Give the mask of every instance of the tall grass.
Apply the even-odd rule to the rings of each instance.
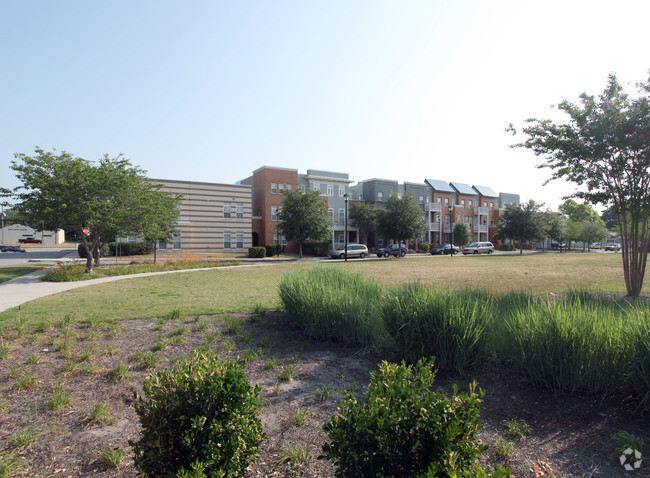
[[[647,348],[645,352],[640,348],[643,344],[643,333],[650,328],[650,311],[647,305],[638,304],[634,305],[623,301],[613,302],[603,302],[602,298],[591,298],[586,294],[569,294],[566,298],[531,301],[527,307],[514,308],[504,319],[508,330],[507,341],[510,345],[508,352],[516,363],[530,378],[534,383],[543,385],[557,393],[583,391],[594,393],[606,393],[629,389],[633,381],[632,364],[635,360],[642,367],[638,369],[643,374],[644,364],[650,364]],[[637,345],[633,337],[640,338]]]
[[[316,267],[302,274],[294,273],[286,273],[279,286],[280,299],[288,315],[311,337],[331,340],[335,339],[343,342],[366,345],[382,345],[385,340],[385,331],[381,315],[381,300],[384,288],[359,273],[352,273],[338,268]]]
[[[438,367],[442,369],[452,369],[458,371],[477,365],[488,351],[489,338],[486,332],[492,321],[492,299],[488,294],[467,290],[460,291],[438,290],[433,287],[411,284],[397,290],[394,297],[387,298],[384,303],[383,314],[387,330],[392,338],[395,349],[406,361],[415,362],[420,358],[434,356]]]

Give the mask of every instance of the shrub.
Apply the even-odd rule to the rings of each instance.
[[[372,372],[365,403],[355,398],[354,387],[346,391],[344,400],[338,402],[340,414],[333,417],[322,427],[329,441],[323,447],[324,457],[333,460],[337,469],[336,476],[345,478],[362,476],[407,477],[465,477],[490,476],[477,465],[479,455],[488,448],[475,442],[475,434],[483,427],[479,421],[480,399],[476,392],[476,382],[470,386],[470,393],[458,395],[455,387],[451,401],[441,393],[434,393],[429,390],[435,379],[432,360],[421,360],[414,366],[381,362],[378,373]],[[509,470],[500,469],[491,476],[509,477]]]
[[[394,346],[401,357],[412,363],[423,357],[435,356],[440,368],[460,371],[465,368],[476,366],[485,355],[489,344],[486,330],[492,321],[491,307],[492,303],[488,295],[470,291],[442,291],[416,284],[411,284],[398,289],[395,297],[384,301],[383,314],[387,331],[393,339]]]
[[[135,407],[143,429],[140,442],[129,442],[134,450],[134,463],[143,476],[167,477],[180,476],[201,476],[196,468],[207,477],[244,477],[249,461],[256,458],[259,444],[266,438],[256,414],[259,410],[259,386],[251,387],[244,373],[243,365],[232,361],[220,362],[216,356],[208,356],[195,351],[192,358],[181,363],[176,370],[159,372],[146,378],[143,387],[145,398],[137,395]],[[190,473],[193,468],[198,472]]]
[[[419,244],[419,251],[423,253],[428,253],[430,249],[430,247],[429,243],[425,242],[423,242]]]
[[[269,244],[265,246],[266,256],[267,257],[272,257],[276,255],[278,247],[278,245],[273,244]]]
[[[267,249],[264,247],[250,247],[248,251],[249,251],[249,257],[254,258],[264,258],[267,254]]]
[[[506,251],[514,251],[515,249],[514,245],[511,243],[505,243],[500,246],[501,250]]]
[[[109,252],[110,256],[122,255],[120,256],[138,255],[153,253],[154,247],[154,242],[112,242],[108,244]]]
[[[317,256],[326,256],[329,254],[330,244],[327,242],[305,242],[302,249],[304,255]]]

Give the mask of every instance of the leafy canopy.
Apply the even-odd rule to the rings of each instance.
[[[427,225],[423,215],[423,211],[418,204],[412,194],[406,194],[401,197],[393,193],[387,201],[386,208],[380,211],[378,221],[378,231],[384,238],[397,240],[400,244],[402,240],[417,238],[423,235],[426,230]]]

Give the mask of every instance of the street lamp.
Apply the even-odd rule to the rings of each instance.
[[[344,229],[344,246],[345,262],[347,262],[348,256],[347,252],[348,242],[348,209],[349,197],[348,193],[345,193],[343,197],[344,197],[345,203]]]
[[[450,224],[451,242],[450,255],[452,258],[454,254],[454,250],[453,229],[453,199],[449,207],[450,217]]]

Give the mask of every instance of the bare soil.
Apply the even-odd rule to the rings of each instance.
[[[244,325],[237,332],[228,334],[223,316],[186,317],[175,320],[135,320],[103,325],[74,324],[67,329],[56,328],[46,332],[13,331],[3,338],[3,344],[12,346],[8,357],[0,360],[0,454],[17,453],[30,467],[24,476],[45,477],[137,477],[128,440],[138,441],[140,425],[133,406],[135,393],[140,392],[144,377],[151,372],[133,360],[133,352],[152,350],[160,336],[178,343],[158,352],[157,370],[172,367],[177,359],[187,357],[213,333],[222,332],[212,349],[223,358],[238,356],[249,359],[246,369],[250,384],[261,384],[263,403],[261,418],[268,440],[261,445],[259,459],[249,467],[248,477],[334,477],[334,465],[318,458],[325,439],[321,426],[337,411],[335,387],[342,389],[357,381],[362,392],[368,384],[370,374],[381,360],[397,360],[390,352],[355,348],[335,343],[310,340],[281,312],[272,312],[261,318],[248,314],[237,315]],[[486,391],[481,419],[484,425],[478,438],[490,447],[483,460],[484,465],[502,464],[511,468],[513,477],[561,476],[566,477],[649,477],[650,468],[646,459],[639,470],[627,473],[613,452],[610,436],[621,429],[643,438],[647,449],[650,442],[650,418],[636,410],[634,401],[625,397],[559,396],[534,387],[512,366],[493,357],[479,370],[462,374],[438,373],[436,389],[450,395],[454,382],[464,391],[473,379]],[[88,425],[87,419],[95,404],[105,401],[117,422],[111,425]],[[60,411],[47,410],[57,383],[71,393],[71,402]],[[304,463],[280,462],[292,443],[312,448]],[[101,461],[98,451],[108,446],[125,451],[125,459],[116,468]],[[531,431],[523,438],[508,436],[503,420],[524,420]],[[500,438],[514,443],[511,459],[500,455],[496,445]],[[119,364],[131,366],[129,376],[118,381],[109,373]],[[28,429],[36,430],[30,444],[18,447],[13,440]],[[55,345],[67,335],[75,350],[64,353]],[[308,412],[305,425],[292,424],[297,408]],[[19,391],[21,379],[37,376],[37,384]],[[281,372],[291,365],[293,372],[289,381],[281,380]],[[330,387],[331,395],[321,403],[317,392]],[[65,371],[73,363],[82,364],[73,371]]]

